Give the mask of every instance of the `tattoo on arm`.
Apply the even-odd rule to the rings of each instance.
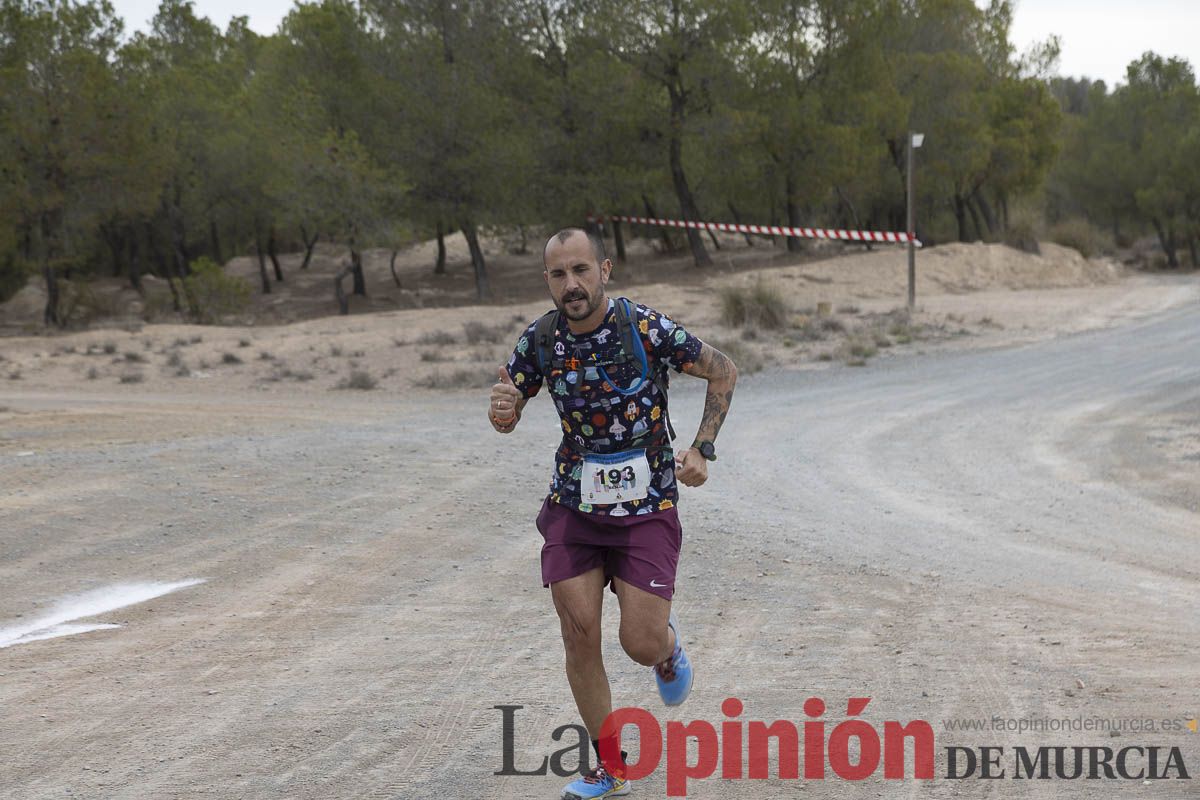
[[[704,344],[697,362],[685,370],[690,374],[707,379],[709,383],[702,418],[696,438],[701,441],[714,441],[728,413],[732,398],[737,375],[736,367],[727,356],[709,345]]]

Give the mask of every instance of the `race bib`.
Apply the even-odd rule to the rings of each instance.
[[[647,498],[651,474],[645,449],[635,449],[607,455],[590,454],[585,456],[580,479],[581,499],[590,504],[612,504]]]

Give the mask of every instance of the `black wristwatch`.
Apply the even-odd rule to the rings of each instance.
[[[709,461],[715,461],[716,459],[714,442],[708,441],[698,441],[693,443],[693,447],[698,450],[703,457]]]

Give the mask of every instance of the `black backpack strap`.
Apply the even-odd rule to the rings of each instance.
[[[536,362],[543,379],[548,379],[551,367],[556,330],[558,326],[560,312],[556,308],[546,313],[536,321],[534,332],[534,340],[533,344]]]
[[[677,437],[670,418],[667,399],[669,383],[669,376],[666,367],[659,370],[655,370],[653,374],[653,381],[662,396],[664,405],[664,417],[669,435],[669,442],[671,442]]]

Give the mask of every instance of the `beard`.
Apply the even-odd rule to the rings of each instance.
[[[566,294],[558,303],[558,310],[570,320],[577,321],[585,319],[597,310],[600,302],[599,297],[590,294],[582,289],[576,289]],[[573,300],[580,300],[580,303],[572,303]]]

